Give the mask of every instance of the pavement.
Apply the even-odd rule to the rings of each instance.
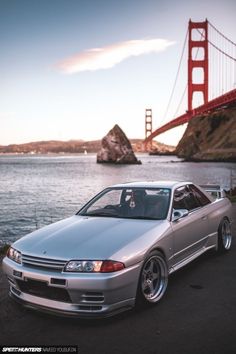
[[[96,320],[86,320],[56,317],[51,315],[47,315],[25,309],[11,300],[8,296],[8,285],[0,266],[0,345],[78,345],[78,353],[94,354],[99,353],[107,354],[115,353],[192,354],[236,354],[236,241],[234,240],[232,248],[228,253],[221,255],[211,252],[202,256],[184,268],[170,276],[168,288],[164,297],[156,306],[146,309],[129,311],[112,318]],[[236,204],[234,204],[235,221],[233,231],[236,238]]]

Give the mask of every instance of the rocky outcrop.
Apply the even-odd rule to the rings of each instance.
[[[115,125],[102,140],[102,144],[101,149],[97,155],[97,163],[105,163],[126,164],[142,164],[136,157],[131,146],[130,142],[121,128],[117,125]]]
[[[152,146],[149,152],[149,155],[168,156],[169,154],[170,156],[175,154],[175,146],[167,145],[153,140],[152,142]]]
[[[200,116],[194,118],[190,121],[186,130],[176,149],[176,153],[178,157],[185,158],[186,160],[199,161],[229,161],[236,162],[236,107],[223,109],[213,113]]]

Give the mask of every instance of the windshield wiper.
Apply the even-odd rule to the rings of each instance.
[[[122,216],[123,217],[121,218],[132,219],[140,220],[138,219],[143,220],[164,220],[160,218],[149,217],[143,216]]]
[[[105,211],[107,212],[103,212],[95,213],[91,212],[83,214],[81,214],[79,215],[86,216],[94,216],[99,217],[103,216],[110,217],[119,217],[119,215],[115,214],[113,214],[109,212]]]
[[[145,216],[127,216],[123,215],[113,214],[107,210],[106,211],[92,212],[80,214],[78,214],[82,216],[107,217],[121,218],[125,219],[142,220],[164,220],[160,218],[149,217]]]

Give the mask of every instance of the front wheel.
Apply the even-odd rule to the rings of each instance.
[[[224,218],[221,222],[218,229],[218,248],[219,252],[225,252],[229,250],[230,250],[232,242],[232,235],[231,226],[229,220],[226,218]]]
[[[164,294],[167,287],[168,281],[168,268],[164,257],[161,252],[157,251],[152,251],[148,256],[144,262],[141,272],[138,286],[136,302],[138,305],[145,304],[152,304],[157,303],[161,299]]]

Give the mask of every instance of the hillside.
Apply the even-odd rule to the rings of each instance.
[[[236,162],[236,107],[232,107],[225,109],[219,110],[213,113],[200,116],[194,118],[190,121],[186,130],[176,149],[176,155],[187,160],[202,161],[229,161]]]
[[[57,141],[51,140],[53,141],[45,141],[33,142],[22,144],[13,144],[6,146],[0,146],[0,153],[33,153],[37,154],[56,153],[81,153],[85,151],[91,152],[95,152],[98,148],[100,141],[85,142],[81,140]]]
[[[16,153],[33,154],[61,153],[83,153],[85,150],[89,153],[97,153],[101,147],[101,140],[87,141],[80,140],[60,141],[53,140],[51,141],[43,141],[33,142],[22,144],[13,144],[5,146],[0,145],[0,153],[5,153],[12,154]],[[134,152],[143,152],[142,139],[130,139],[131,144]],[[154,141],[153,145],[161,151],[169,151],[170,148],[174,148]]]

